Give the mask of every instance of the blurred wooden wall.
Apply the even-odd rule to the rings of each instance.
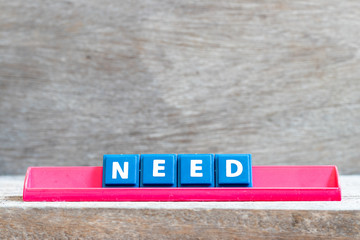
[[[107,1],[101,0],[39,1],[0,0],[0,174],[24,174],[28,166],[49,165],[102,165],[102,154],[122,153],[253,153],[253,165],[304,164],[336,164],[342,174],[360,173],[360,1],[325,1],[241,1],[190,1]]]

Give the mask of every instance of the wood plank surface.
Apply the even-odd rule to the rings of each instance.
[[[229,1],[159,1],[155,0],[141,1],[78,0],[60,1],[35,0],[31,1],[0,1],[0,174],[25,174],[27,166],[52,165],[101,165],[102,154],[120,153],[253,153],[253,165],[304,164],[337,164],[341,173],[360,173],[360,2],[351,0],[339,1],[288,1],[284,0],[260,1],[241,0]]]
[[[99,239],[127,239],[132,238],[143,239],[290,239],[360,239],[360,174],[351,176],[340,176],[343,198],[341,202],[164,202],[22,202],[22,196],[23,176],[0,176],[0,239],[16,238],[39,239],[57,238],[76,239],[80,238]]]

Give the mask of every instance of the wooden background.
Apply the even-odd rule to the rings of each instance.
[[[28,166],[49,165],[102,165],[102,154],[120,153],[253,153],[253,165],[274,164],[336,164],[342,174],[360,174],[360,1],[325,1],[256,1],[251,0],[219,1],[154,1],[73,0],[67,1],[40,1],[0,0],[0,174],[24,174]]]

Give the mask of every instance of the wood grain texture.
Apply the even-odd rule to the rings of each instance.
[[[54,209],[50,208],[44,209],[8,209],[0,208],[0,224],[2,228],[0,235],[3,239],[13,238],[30,239],[46,239],[50,238],[61,239],[144,239],[266,239],[314,239],[356,239],[360,238],[359,222],[360,216],[359,212],[328,212],[300,211],[294,212],[290,211],[228,210],[190,210],[186,209],[176,210],[128,209]]]
[[[360,1],[255,1],[246,0],[224,1],[108,1],[90,0],[50,1],[0,1],[0,174],[24,174],[27,166],[50,165],[101,165],[102,155],[112,153],[200,153],[204,152],[227,153],[252,153],[254,165],[287,164],[337,164],[341,173],[360,173],[360,37]]]
[[[80,238],[101,239],[244,239],[360,239],[360,174],[352,176],[340,176],[344,199],[340,202],[142,202],[23,202],[21,197],[24,177],[0,177],[0,239],[76,239]]]

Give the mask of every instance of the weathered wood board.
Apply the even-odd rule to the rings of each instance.
[[[360,173],[360,1],[340,1],[256,1],[246,0],[224,1],[102,1],[96,0],[42,1],[0,0],[0,174],[24,174],[28,166],[49,165],[100,165],[103,153],[252,153],[254,165],[298,164],[337,164],[341,173]]]

